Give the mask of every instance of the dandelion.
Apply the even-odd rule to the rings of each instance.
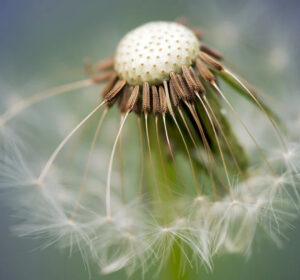
[[[297,176],[298,172],[298,147],[291,146],[283,137],[276,113],[263,100],[259,92],[246,80],[233,72],[227,59],[218,51],[204,44],[201,31],[176,22],[152,22],[143,25],[128,33],[120,42],[114,55],[91,67],[92,77],[45,91],[18,102],[0,116],[0,125],[3,130],[13,118],[18,117],[25,109],[56,96],[103,83],[100,101],[58,144],[38,171],[30,169],[24,159],[20,148],[11,141],[2,152],[0,170],[1,186],[20,193],[15,204],[20,220],[15,230],[21,235],[44,235],[48,240],[47,246],[57,242],[64,247],[77,247],[85,259],[92,258],[98,264],[102,273],[109,273],[125,268],[130,275],[140,269],[143,273],[154,266],[159,272],[169,266],[180,275],[189,267],[203,266],[207,269],[212,269],[212,259],[216,254],[237,253],[249,255],[258,229],[263,229],[272,240],[279,244],[285,228],[295,218],[299,200]],[[222,81],[235,89],[238,98],[246,98],[248,106],[253,106],[259,110],[277,140],[280,157],[272,158],[246,123],[229,96],[222,89]],[[68,157],[60,165],[56,162],[80,129],[85,134],[92,135],[88,147],[74,147],[80,154],[80,162],[69,175],[68,167],[73,159]],[[258,156],[254,160],[251,152],[238,137],[232,125],[233,118],[252,143]],[[110,137],[114,129],[111,125],[105,126],[114,109],[118,107],[119,125],[114,137]],[[104,154],[95,160],[95,153],[107,151],[100,143],[109,138],[110,151],[106,160]],[[99,116],[94,133],[85,131],[87,123],[92,122],[94,116]]]

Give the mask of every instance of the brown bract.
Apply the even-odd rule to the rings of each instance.
[[[205,95],[205,87],[203,83],[214,84],[216,79],[214,73],[208,68],[211,68],[216,71],[223,71],[224,67],[220,61],[223,59],[223,56],[217,51],[204,44],[200,43],[199,53],[195,60],[191,66],[181,65],[181,73],[170,72],[167,79],[160,84],[151,86],[145,81],[141,86],[137,85],[130,85],[128,81],[121,79],[114,70],[114,56],[111,56],[98,63],[96,68],[100,72],[92,78],[95,83],[106,82],[102,90],[101,95],[109,108],[118,101],[120,111],[124,113],[133,111],[137,114],[166,114],[168,110],[168,102],[177,108],[183,102],[187,102],[192,103],[198,101],[196,97],[197,93],[201,96]],[[192,29],[197,36],[201,33],[198,29]],[[170,96],[165,95],[167,90]]]

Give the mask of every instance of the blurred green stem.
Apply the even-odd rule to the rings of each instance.
[[[181,263],[182,253],[178,245],[179,244],[174,243],[172,254],[168,263],[168,265],[164,274],[162,278],[160,279],[169,280],[183,280],[194,279],[191,274],[192,274],[190,270],[191,268],[190,266],[186,266],[184,271]]]
[[[161,141],[161,139],[157,139],[154,125],[151,122],[150,127],[150,132],[152,147],[153,159],[155,167],[155,174],[156,178],[159,183],[163,182],[164,184],[160,184],[159,189],[160,196],[163,210],[165,215],[165,221],[167,227],[169,222],[172,222],[172,217],[171,213],[176,209],[171,209],[167,206],[171,201],[175,199],[173,192],[167,189],[174,186],[167,186],[168,182],[172,181],[176,182],[178,179],[176,175],[176,171],[174,168],[174,163],[167,159],[168,150],[166,145],[162,142],[159,148],[158,141]],[[175,239],[173,243],[170,256],[168,261],[163,269],[160,274],[158,279],[167,280],[182,280],[193,279],[192,274],[188,269],[192,269],[187,265],[185,271],[183,271],[182,262],[181,264],[183,258],[181,249],[179,245],[181,240]],[[165,135],[163,130],[158,132],[161,135]],[[152,176],[150,166],[148,169],[150,172],[150,178]],[[152,190],[154,196],[156,195],[154,190]],[[161,149],[161,153],[160,155],[159,149]],[[152,182],[152,186],[156,183]],[[168,178],[166,182],[166,177]],[[149,179],[151,183],[151,179],[149,178]]]

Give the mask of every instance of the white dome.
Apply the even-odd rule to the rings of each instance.
[[[180,24],[171,22],[150,22],[139,27],[126,34],[120,42],[117,49],[115,57],[115,69],[121,79],[125,79],[128,83],[133,85],[140,84],[147,81],[151,84],[159,84],[169,79],[169,73],[173,71],[180,74],[182,65],[189,66],[193,63],[198,53],[200,44],[197,38],[191,30]]]

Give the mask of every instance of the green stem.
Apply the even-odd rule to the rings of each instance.
[[[194,279],[192,275],[191,267],[187,265],[183,271],[183,268],[181,262],[182,256],[183,258],[182,253],[179,247],[175,242],[172,250],[172,254],[168,263],[165,271],[164,271],[161,279],[170,280],[183,280]]]
[[[174,194],[168,190],[166,186],[169,182],[165,180],[167,175],[168,180],[176,182],[177,178],[173,163],[169,160],[167,158],[168,149],[161,135],[164,135],[164,130],[160,131],[161,153],[160,154],[155,131],[154,122],[150,122],[149,129],[151,139],[152,149],[153,162],[155,166],[155,175],[158,182],[164,182],[159,187],[161,202],[163,205],[164,214],[166,215],[165,219],[164,219],[166,223],[172,222],[172,218],[174,214],[175,209],[171,209],[167,206],[171,201],[175,199]],[[193,279],[192,274],[191,268],[188,266],[186,266],[184,271],[181,263],[184,258],[182,251],[179,245],[181,240],[177,240],[173,245],[169,259],[165,266],[161,272],[158,279],[169,280],[184,280]],[[148,166],[148,171],[150,171],[150,177],[152,176],[150,166]],[[155,192],[153,189],[151,194],[155,196]],[[147,179],[151,182],[151,178]],[[175,186],[168,186],[171,187]]]

